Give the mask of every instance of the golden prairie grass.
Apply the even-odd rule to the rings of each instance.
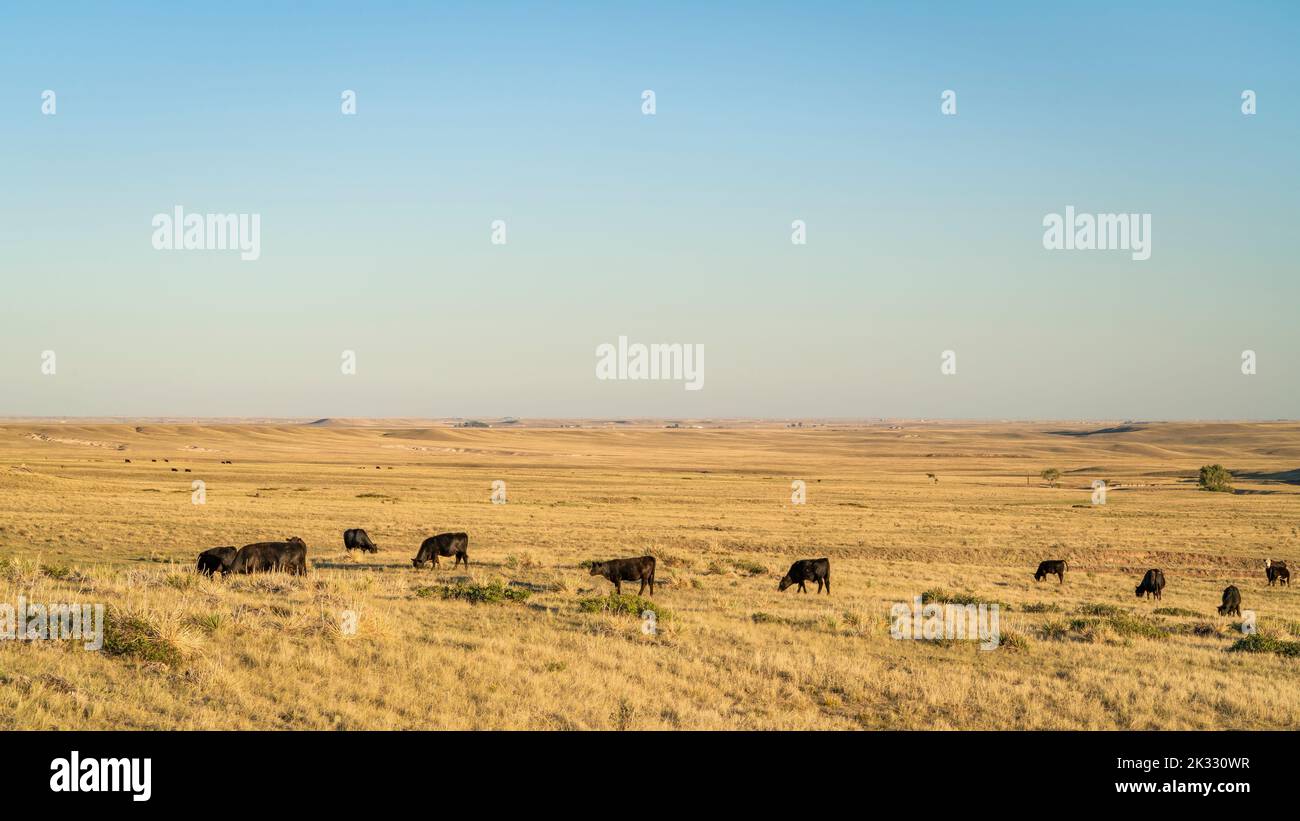
[[[666,430],[646,425],[582,429],[257,425],[72,425],[0,424],[0,600],[105,603],[122,636],[114,652],[89,652],[65,643],[0,641],[0,728],[943,728],[1251,728],[1300,726],[1300,660],[1281,651],[1300,638],[1300,605],[1290,589],[1265,586],[1263,558],[1295,559],[1300,509],[1300,424],[1167,424],[1086,437],[1084,426],[1013,424],[842,425],[792,430],[771,426]],[[889,607],[925,595],[1002,603],[1003,645],[989,652],[970,642],[897,641],[889,637]],[[191,570],[200,549],[291,536],[306,539],[312,573],[205,579]],[[582,567],[587,560],[648,554],[658,557],[657,631],[645,633],[634,602],[605,607],[611,586]],[[409,563],[423,537],[448,529],[470,533],[470,569],[415,570]],[[795,558],[831,557],[833,596],[777,593],[776,582]],[[1259,652],[1233,651],[1242,620],[1217,616],[1219,593],[1231,582],[1260,621]],[[1196,469],[1213,461],[1237,472],[1236,495],[1196,490]],[[1147,567],[1162,567],[1170,583],[1161,602],[1138,600],[1131,591]],[[381,551],[347,556],[340,533],[364,526]],[[1068,580],[1033,582],[1033,569],[1044,558],[1070,559]],[[1095,477],[1112,484],[1104,507],[1088,503]],[[807,504],[791,505],[791,481],[807,482]],[[1063,471],[1057,488],[1035,478],[1047,466]],[[491,504],[491,485],[507,482],[508,503]],[[194,479],[206,482],[206,504],[190,503]]]

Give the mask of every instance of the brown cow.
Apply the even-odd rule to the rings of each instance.
[[[1269,586],[1273,586],[1275,582],[1285,586],[1289,586],[1289,569],[1285,562],[1266,559],[1265,568]]]
[[[432,560],[432,567],[439,567],[438,557],[455,556],[453,569],[462,562],[468,569],[468,535],[463,532],[448,532],[429,537],[422,543],[416,556],[412,561],[414,567],[420,568]]]
[[[250,544],[241,548],[231,562],[229,572],[243,574],[262,572],[282,571],[296,575],[304,575],[307,569],[306,560],[306,546],[304,541],[297,537],[290,537],[282,542],[267,542]]]
[[[656,559],[652,556],[641,556],[643,557],[619,559],[591,563],[589,575],[601,575],[615,585],[616,593],[621,594],[621,581],[641,581],[641,586],[638,595],[644,594],[648,582],[651,598],[654,592]]]
[[[228,573],[231,563],[237,554],[239,550],[233,546],[209,548],[198,555],[197,570],[201,575],[210,576],[217,572]]]
[[[1136,596],[1139,598],[1154,596],[1159,601],[1162,597],[1162,591],[1165,586],[1165,579],[1162,571],[1158,569],[1151,569],[1147,571],[1139,585],[1135,590]]]

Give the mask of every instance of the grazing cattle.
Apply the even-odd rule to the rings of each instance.
[[[306,574],[306,546],[302,539],[293,536],[282,542],[266,542],[247,545],[240,549],[230,564],[229,572],[244,574],[263,572],[282,571],[297,575]]]
[[[1136,596],[1140,598],[1153,596],[1158,600],[1162,598],[1162,591],[1165,586],[1165,579],[1162,571],[1158,569],[1150,569],[1145,574],[1140,584],[1135,590]]]
[[[641,556],[643,557],[619,559],[591,563],[589,575],[602,576],[615,585],[616,593],[621,594],[621,581],[641,581],[641,586],[638,595],[644,593],[648,583],[651,597],[654,592],[656,559],[652,556]]]
[[[468,547],[468,535],[463,532],[448,532],[427,538],[421,545],[416,557],[412,561],[414,567],[420,568],[431,561],[433,567],[439,567],[438,557],[455,556],[453,569],[462,562],[468,567],[467,551]]]
[[[1266,558],[1265,568],[1269,586],[1273,586],[1275,582],[1279,583],[1284,586],[1289,586],[1289,569],[1284,561],[1277,561]]]
[[[372,541],[364,529],[356,529],[348,529],[344,531],[343,538],[345,549],[349,551],[356,549],[364,552],[377,553],[377,547]]]
[[[178,469],[176,468],[170,468],[170,471],[173,472],[178,472]]]
[[[1068,568],[1068,563],[1064,560],[1045,560],[1040,563],[1034,576],[1036,582],[1043,580],[1046,576],[1054,574],[1058,576],[1058,583],[1063,584],[1064,576]]]
[[[801,560],[794,562],[788,572],[779,582],[778,590],[783,591],[792,585],[797,585],[800,592],[807,592],[805,582],[817,581],[819,594],[822,590],[824,584],[826,594],[830,595],[830,571],[828,558]]]
[[[217,572],[228,573],[231,563],[239,550],[233,546],[209,548],[198,555],[197,570],[201,575],[210,576]]]
[[[1224,589],[1222,596],[1222,603],[1218,608],[1219,616],[1232,615],[1241,616],[1240,605],[1241,601],[1240,597],[1240,593],[1237,587],[1231,585]]]
[[[124,459],[124,462],[128,464],[130,464],[132,460],[128,459]]]

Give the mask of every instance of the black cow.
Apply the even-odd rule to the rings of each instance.
[[[377,553],[377,547],[371,540],[365,530],[359,529],[348,529],[344,531],[343,538],[345,549],[349,551],[356,549],[366,552],[373,553]]]
[[[1159,601],[1162,597],[1162,591],[1165,586],[1165,579],[1162,571],[1158,569],[1150,569],[1145,574],[1140,584],[1135,590],[1136,596],[1139,598],[1154,596]]]
[[[614,584],[617,593],[621,594],[621,581],[640,581],[641,585],[638,595],[644,593],[648,582],[651,598],[654,592],[656,560],[653,556],[641,556],[643,557],[619,559],[591,563],[589,575],[600,575]]]
[[[1046,577],[1053,574],[1058,575],[1058,583],[1063,584],[1064,576],[1068,568],[1068,563],[1064,560],[1045,560],[1040,563],[1034,576],[1036,582],[1043,580]]]
[[[228,573],[231,563],[238,552],[237,548],[230,546],[207,549],[198,555],[197,570],[201,575],[210,576],[217,572]]]
[[[439,567],[438,557],[455,556],[453,569],[462,562],[468,567],[467,551],[468,547],[468,535],[463,532],[448,532],[427,538],[423,541],[416,556],[412,561],[414,567],[420,568],[432,560],[432,567]]]
[[[828,558],[815,559],[799,560],[793,563],[789,571],[779,582],[778,590],[783,591],[792,585],[797,584],[799,592],[807,592],[805,582],[817,581],[819,594],[822,590],[824,584],[826,594],[830,595],[830,570]]]
[[[229,572],[243,574],[262,572],[282,571],[297,575],[304,575],[306,571],[306,546],[304,541],[297,537],[290,537],[286,541],[255,543],[242,547],[231,562]]]
[[[1237,587],[1231,585],[1224,589],[1222,596],[1222,604],[1218,608],[1219,616],[1232,615],[1241,616],[1240,605],[1241,604],[1240,593]]]
[[[1265,568],[1269,586],[1273,586],[1276,581],[1284,586],[1289,586],[1289,569],[1284,561],[1275,561],[1270,559],[1266,559]]]

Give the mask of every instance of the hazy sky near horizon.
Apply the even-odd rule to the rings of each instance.
[[[197,9],[147,1],[127,10],[97,3],[0,8],[0,279],[0,416],[525,416],[1095,418],[1299,418],[1300,3],[933,4],[929,3],[220,3]],[[155,251],[151,219],[180,205],[188,212],[259,214],[261,258],[245,263],[236,251]],[[680,381],[598,381],[595,348],[625,335],[635,342],[704,345],[704,388],[689,392]],[[1081,212],[1151,214],[1151,259],[1136,262],[1127,251],[1044,250],[1043,217],[1070,206]],[[792,220],[807,223],[807,245],[791,244]],[[944,90],[957,92],[957,115],[940,113]],[[506,221],[508,244],[491,243],[493,220]],[[356,91],[356,115],[340,113],[343,90]],[[342,351],[356,351],[356,375],[341,373]],[[1241,374],[1245,349],[1257,352],[1257,374]],[[1242,115],[1244,89],[1257,93],[1257,114]],[[941,374],[943,351],[956,352],[957,373]],[[56,114],[42,114],[43,90],[56,92]],[[645,89],[655,91],[656,114],[641,113]],[[41,373],[45,350],[56,352],[56,374]]]

